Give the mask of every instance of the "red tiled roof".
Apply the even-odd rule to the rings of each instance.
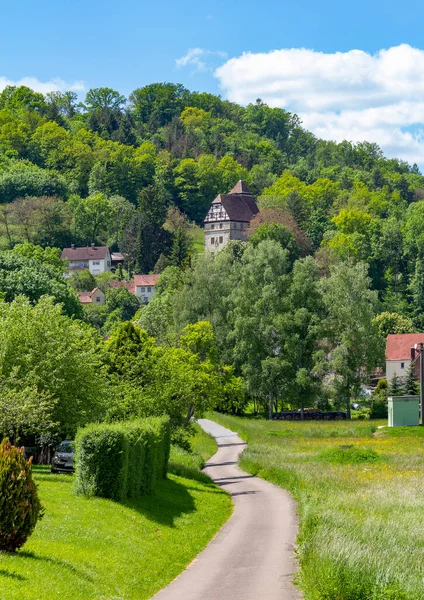
[[[108,250],[107,246],[90,246],[86,247],[64,248],[60,257],[69,261],[77,261],[95,259],[105,259],[107,255]]]
[[[387,339],[386,346],[386,361],[395,360],[410,360],[411,356],[411,349],[414,345],[424,341],[424,333],[413,333],[409,334],[390,334]]]
[[[80,302],[84,304],[87,303],[91,303],[92,301],[91,292],[77,292],[77,294],[79,297]]]
[[[81,292],[77,292],[78,297],[79,295],[80,302],[84,304],[87,303],[91,303],[92,301],[92,296],[100,289],[97,287],[90,292],[86,291]]]
[[[135,286],[134,281],[113,281],[110,283],[110,287],[113,288],[126,287],[129,292],[135,295]]]
[[[159,278],[159,274],[154,274],[152,275],[134,275],[134,282],[135,286],[155,286]]]

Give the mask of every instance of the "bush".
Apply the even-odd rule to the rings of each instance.
[[[168,418],[162,417],[126,422],[93,424],[79,430],[76,437],[76,492],[80,494],[100,496],[118,501],[151,493],[158,478],[166,478],[170,448],[170,431]]]
[[[32,479],[31,458],[27,461],[24,456],[24,449],[12,446],[6,437],[0,445],[0,550],[12,552],[24,544],[34,529],[38,520],[43,516],[43,509],[38,498],[36,486]]]

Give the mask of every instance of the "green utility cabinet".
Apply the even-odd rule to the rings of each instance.
[[[388,427],[401,426],[415,426],[419,425],[419,396],[394,396],[388,398]]]

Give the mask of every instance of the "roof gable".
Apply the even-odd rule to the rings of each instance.
[[[397,360],[411,360],[411,348],[413,348],[415,344],[424,343],[424,333],[414,333],[410,334],[392,334],[388,335],[386,343],[386,361]]]

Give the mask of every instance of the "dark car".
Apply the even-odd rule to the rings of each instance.
[[[60,443],[54,455],[51,468],[51,473],[58,473],[62,472],[74,473],[74,467],[75,445],[74,441],[65,440]]]

